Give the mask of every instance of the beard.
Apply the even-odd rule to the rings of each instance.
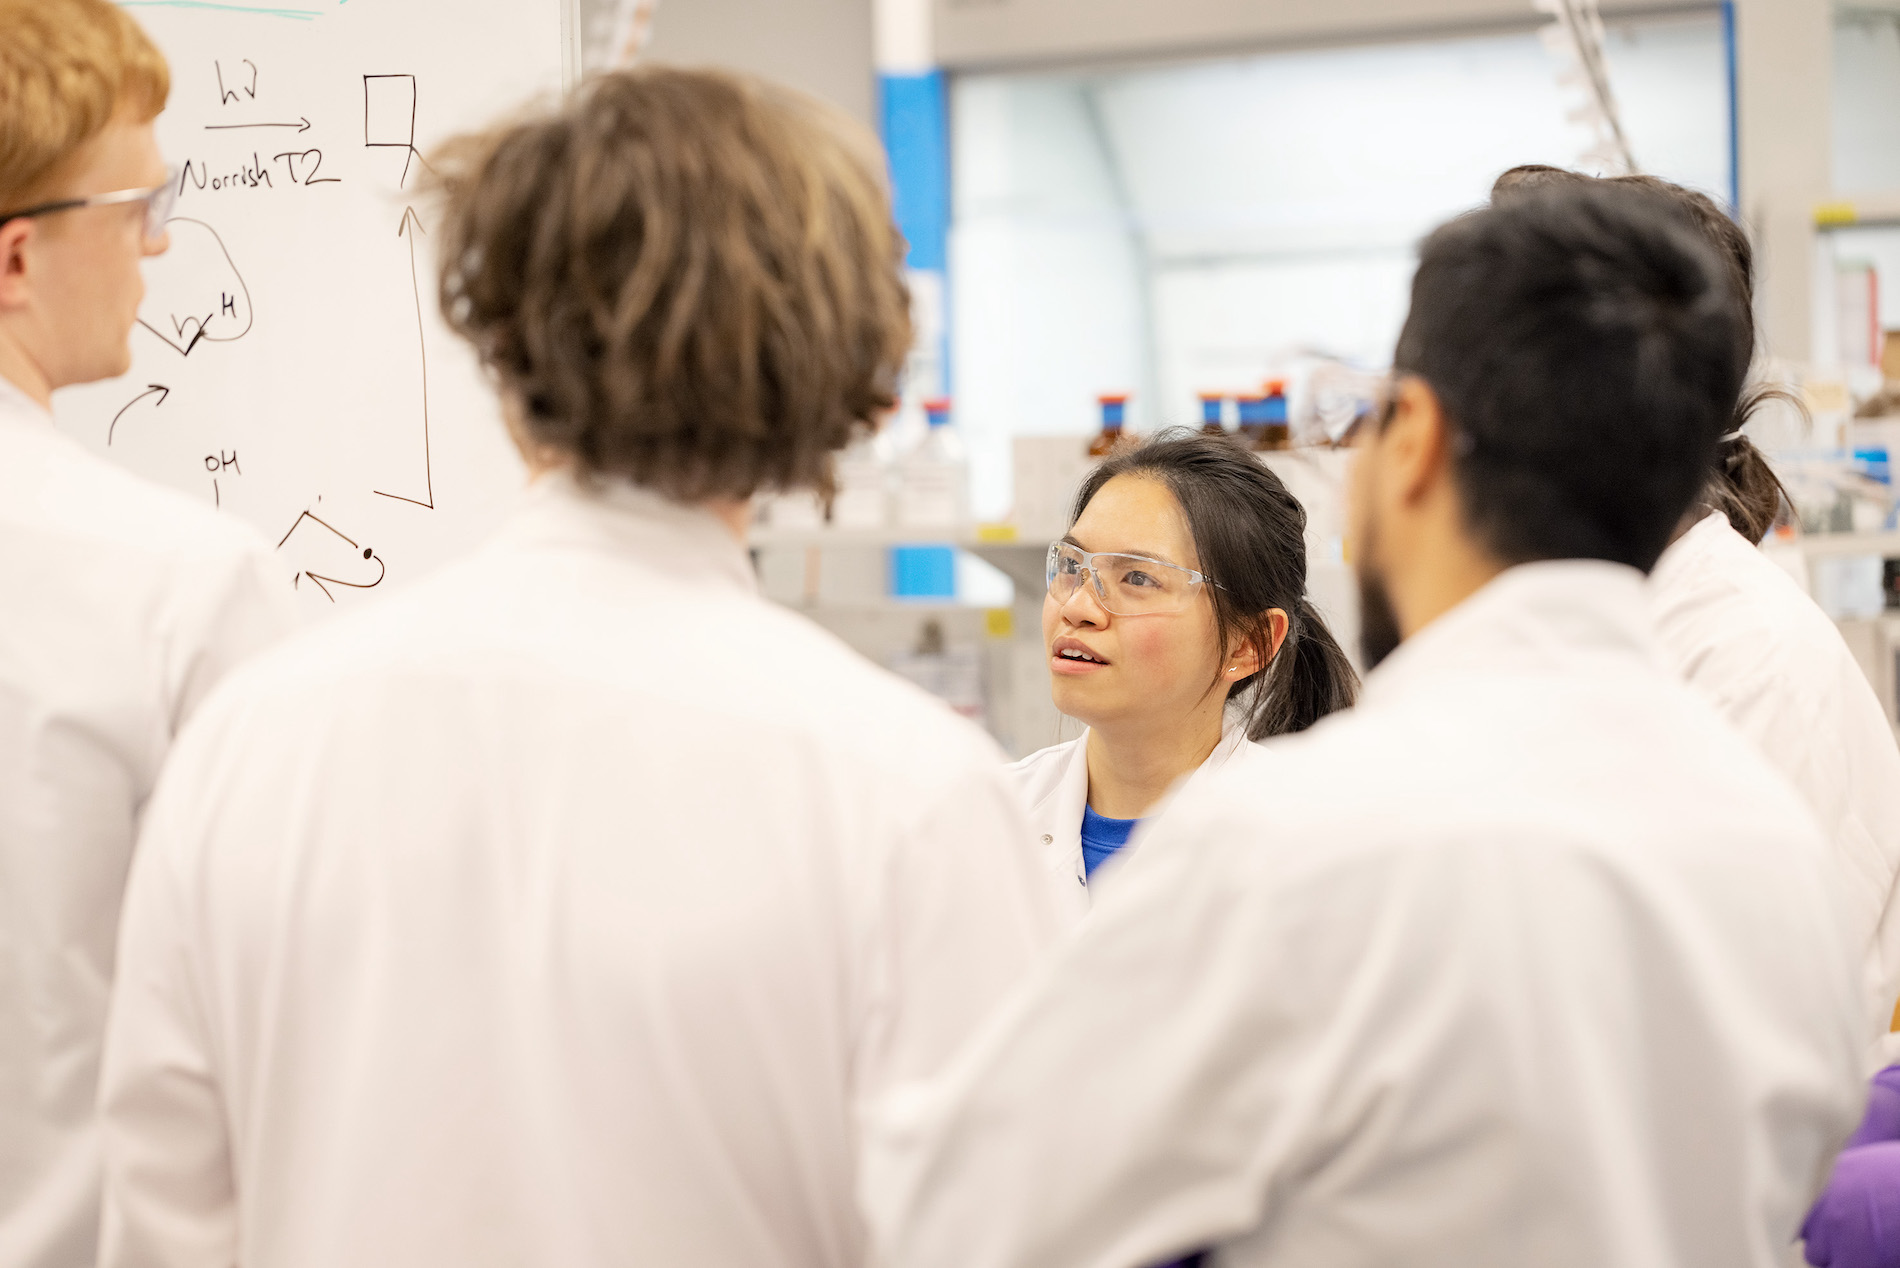
[[[1361,549],[1354,568],[1360,603],[1360,651],[1365,670],[1370,672],[1399,646],[1402,636],[1383,571],[1375,561],[1377,553],[1375,526],[1369,523],[1361,537]]]

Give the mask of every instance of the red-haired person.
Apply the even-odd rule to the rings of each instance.
[[[108,0],[0,0],[0,595],[0,986],[0,1263],[10,1268],[62,1268],[94,1262],[101,1165],[93,1110],[121,895],[139,817],[178,730],[232,665],[292,628],[295,612],[261,541],[234,520],[101,461],[54,427],[50,405],[58,389],[124,374],[131,362],[128,341],[142,296],[141,261],[166,249],[165,208],[173,187],[152,127],[168,96],[167,63],[133,20]]]

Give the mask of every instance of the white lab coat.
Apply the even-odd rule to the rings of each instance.
[[[1358,707],[1270,745],[1272,762],[1216,776],[1159,822],[1087,920],[939,1079],[892,1094],[872,1117],[865,1200],[892,1268],[1127,1268],[1218,1244],[1220,1265],[1454,1265],[1458,1268],[1763,1268],[1780,1263],[1839,1143],[1858,1117],[1860,1011],[1822,840],[1799,799],[1747,745],[1651,658],[1642,576],[1622,566],[1573,560],[1515,567],[1409,640],[1370,676]]]
[[[1650,590],[1659,641],[1670,663],[1784,774],[1815,812],[1851,893],[1850,930],[1856,946],[1863,948],[1863,976],[1872,1033],[1884,1038],[1900,994],[1900,904],[1895,901],[1896,877],[1900,875],[1900,752],[1881,706],[1836,627],[1789,576],[1714,513],[1700,521],[1668,548],[1651,574]],[[1885,1065],[1885,1045],[1876,1042],[1870,1062]]]
[[[46,410],[0,379],[0,1264],[8,1268],[68,1268],[91,1263],[96,1247],[100,1180],[94,1104],[120,900],[139,816],[178,728],[219,678],[244,657],[290,630],[296,617],[289,585],[270,568],[265,544],[238,522],[97,459],[56,429]]]
[[[746,551],[713,516],[622,485],[590,492],[561,476],[542,479],[498,539],[463,563],[259,661],[222,690],[184,739],[156,797],[130,883],[101,1099],[107,1132],[105,1266],[240,1264],[250,1268],[710,1265],[769,1268],[858,1264],[864,1241],[853,1198],[858,1096],[932,1071],[1057,935],[1051,881],[1026,836],[995,745],[949,709],[758,594]]]
[[[1081,843],[1081,828],[1088,791],[1087,730],[1078,738],[1041,749],[1010,764],[1009,770],[1029,815],[1031,834],[1053,873],[1059,878],[1064,913],[1071,925],[1079,921],[1088,911],[1091,894]],[[1255,761],[1268,750],[1249,740],[1235,719],[1230,718],[1218,744],[1202,765],[1179,782],[1146,818],[1152,821],[1181,796],[1189,796],[1206,776],[1237,761]]]

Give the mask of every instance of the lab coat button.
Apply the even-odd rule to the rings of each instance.
[[[1051,834],[1043,834],[1041,838],[1042,843],[1046,845],[1051,844],[1053,839]]]

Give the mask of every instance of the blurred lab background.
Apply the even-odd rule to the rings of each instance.
[[[592,69],[637,57],[760,72],[831,101],[875,130],[885,146],[909,260],[917,333],[898,417],[840,460],[835,499],[781,498],[761,508],[753,549],[767,591],[985,724],[1014,755],[1075,733],[1050,707],[1039,626],[1046,545],[1065,530],[1068,497],[1091,461],[1114,443],[1167,426],[1220,427],[1277,469],[1308,507],[1311,590],[1347,645],[1356,644],[1354,596],[1341,539],[1342,434],[1375,394],[1405,311],[1416,241],[1438,222],[1485,201],[1493,178],[1518,163],[1546,163],[1604,175],[1639,169],[1704,191],[1747,223],[1758,251],[1759,373],[1802,404],[1768,410],[1750,424],[1795,498],[1765,546],[1840,624],[1891,717],[1900,717],[1900,535],[1889,455],[1900,442],[1900,0],[1734,0],[1730,3],[1552,0],[739,0],[581,0],[582,59]]]

